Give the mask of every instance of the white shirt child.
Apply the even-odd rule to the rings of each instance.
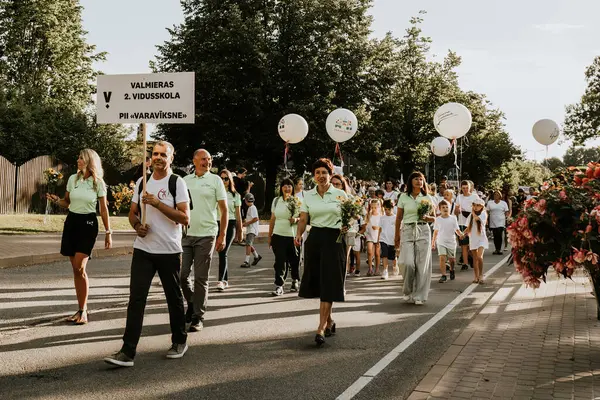
[[[247,209],[246,222],[248,222],[259,217],[258,211],[256,206],[253,204]],[[258,236],[259,232],[259,222],[257,219],[257,221],[251,224],[247,225],[246,232],[246,234],[253,234],[257,236]]]
[[[380,243],[384,243],[389,246],[394,246],[395,233],[395,229],[396,215],[393,214],[388,216],[384,214],[380,219],[381,233],[379,240]]]
[[[458,221],[455,215],[450,215],[445,218],[441,216],[436,217],[434,225],[434,231],[438,231],[436,242],[437,247],[444,247],[450,249],[455,249],[457,244],[455,231],[459,229]]]

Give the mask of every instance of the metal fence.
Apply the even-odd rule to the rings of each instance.
[[[55,160],[50,156],[41,156],[28,161],[20,166],[16,166],[5,158],[0,155],[0,214],[22,213],[43,212],[46,204],[45,195],[47,188],[44,177],[44,170],[50,168],[54,168],[60,171],[63,169],[63,165]]]

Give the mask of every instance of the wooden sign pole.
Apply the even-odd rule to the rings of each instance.
[[[146,128],[146,124],[141,122],[141,133],[143,140],[143,156],[142,181],[143,189],[142,194],[144,195],[146,194],[147,170],[147,160],[146,162],[147,154],[147,149]],[[141,201],[142,209],[142,225],[145,226],[146,224],[146,204]]]

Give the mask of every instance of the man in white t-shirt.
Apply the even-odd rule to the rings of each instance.
[[[188,224],[190,218],[188,189],[182,178],[172,174],[170,167],[173,160],[174,150],[170,143],[162,141],[155,144],[152,155],[153,172],[146,184],[146,192],[139,195],[143,177],[136,182],[129,215],[129,222],[137,234],[133,247],[134,251],[131,265],[130,292],[125,332],[123,338],[123,345],[120,351],[104,359],[107,363],[124,367],[133,367],[136,349],[141,333],[145,306],[153,277],[158,272],[167,301],[170,321],[172,346],[167,353],[166,357],[171,359],[183,357],[188,348],[185,326],[185,317],[182,291],[179,278],[182,248],[181,243],[182,231],[181,227]],[[140,219],[140,211],[147,214],[144,226]]]

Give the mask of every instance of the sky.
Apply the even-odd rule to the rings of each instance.
[[[566,105],[577,102],[585,90],[584,72],[596,56],[600,56],[600,24],[596,23],[600,11],[600,0],[513,0],[493,1],[469,0],[375,0],[371,13],[374,18],[372,28],[374,37],[381,37],[390,31],[401,37],[409,25],[409,19],[421,10],[427,10],[422,26],[423,34],[432,38],[432,52],[439,61],[450,49],[462,57],[462,65],[458,68],[459,80],[462,89],[486,94],[489,100],[506,114],[506,127],[513,141],[523,149],[528,158],[540,161],[546,156],[545,147],[534,141],[530,129],[538,119],[549,118],[562,124]],[[97,46],[97,50],[108,52],[107,60],[95,66],[106,74],[141,73],[150,72],[148,63],[156,54],[156,45],[170,38],[166,29],[184,21],[179,0],[80,0],[84,8],[83,23],[88,33],[88,42]],[[550,145],[548,155],[562,157],[569,143]]]

